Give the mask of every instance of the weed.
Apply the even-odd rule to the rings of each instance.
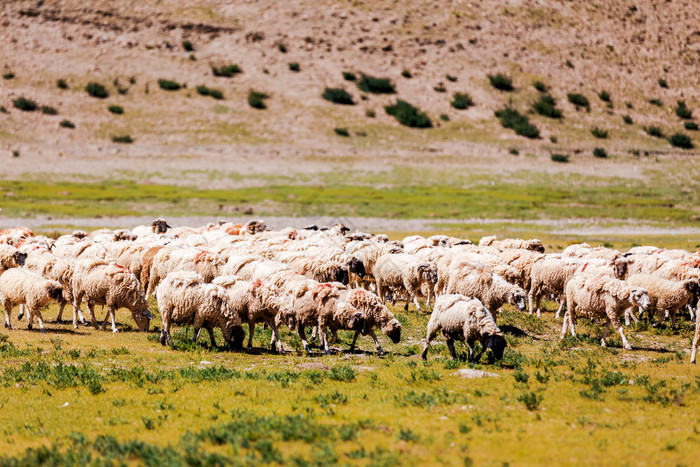
[[[558,137],[555,135],[551,135],[550,137],[550,141],[553,143],[557,143],[558,141]]]
[[[653,137],[662,138],[664,137],[664,134],[660,127],[654,126],[650,126],[648,127],[644,127],[645,132],[649,135]]]
[[[451,82],[455,82],[459,79],[455,76],[454,76],[447,74],[446,77],[447,80]]]
[[[128,92],[128,88],[122,87],[118,87],[117,90],[120,95],[126,95]]]
[[[113,113],[114,114],[118,114],[120,115],[124,113],[124,111],[122,107],[117,105],[110,105],[108,108],[109,112]]]
[[[182,88],[182,85],[174,81],[166,79],[158,79],[158,83],[160,88],[167,91],[176,91]]]
[[[555,162],[562,163],[568,163],[569,161],[569,157],[568,155],[560,154],[551,154],[550,159]]]
[[[548,88],[546,84],[544,82],[540,81],[536,81],[534,82],[533,83],[533,87],[538,91],[542,93],[544,93],[548,92]]]
[[[183,40],[182,43],[182,47],[185,51],[190,52],[194,51],[194,47],[191,41],[187,40]]]
[[[667,81],[663,78],[659,78],[657,82],[658,82],[659,86],[663,88],[668,88],[668,86]]]
[[[443,121],[447,122],[448,120],[449,122],[449,117],[448,115],[443,113],[444,114],[440,114],[439,118]]]
[[[347,81],[356,81],[357,77],[356,77],[355,73],[349,72],[344,72],[346,71],[342,72],[343,79]]]
[[[506,91],[513,91],[514,89],[511,77],[501,73],[498,73],[494,75],[488,74],[487,76],[491,85],[495,88],[499,90]]]
[[[663,102],[661,100],[654,98],[655,99],[650,99],[648,102],[653,105],[656,106],[660,107],[663,106]]]
[[[347,128],[334,128],[334,130],[335,134],[339,136],[348,137],[350,136],[349,132]]]
[[[609,156],[608,155],[604,148],[600,148],[598,147],[594,149],[593,152],[594,157],[599,158],[606,158]]]
[[[519,155],[519,153],[518,149],[514,148],[510,148],[509,151],[510,154],[515,155]]]
[[[363,91],[374,94],[392,94],[396,93],[395,87],[389,78],[379,78],[364,74],[362,74],[360,79],[357,83],[358,88]]]
[[[522,402],[529,411],[534,411],[538,409],[543,399],[543,395],[530,391],[528,391],[518,396],[518,401]]]
[[[325,89],[322,95],[322,98],[333,103],[343,105],[354,105],[355,103],[351,95],[343,88],[325,88]]]
[[[629,125],[633,124],[633,119],[628,115],[624,115],[623,118],[624,123]]]
[[[591,130],[591,134],[595,137],[600,139],[604,139],[608,138],[608,131],[596,127]]]
[[[370,109],[368,109],[365,113],[366,116],[370,118],[374,118],[376,117],[376,113],[374,110]]]
[[[250,106],[257,109],[266,109],[266,105],[265,100],[269,98],[268,94],[256,91],[251,89],[249,92],[247,100]]]
[[[401,429],[398,436],[398,439],[402,441],[410,442],[414,443],[419,441],[420,440],[420,436],[411,430],[407,428],[408,429]]]
[[[524,384],[527,384],[529,379],[529,375],[526,373],[521,370],[523,369],[517,369],[514,373],[513,375],[516,382]]]
[[[690,121],[688,122],[684,122],[684,127],[686,130],[697,131],[698,131],[699,128],[697,123],[695,122]]]
[[[669,141],[673,146],[685,149],[692,149],[694,146],[691,139],[688,135],[681,133],[677,133],[670,136]]]
[[[237,74],[242,73],[242,69],[236,64],[230,64],[228,65],[224,65],[218,66],[212,65],[211,69],[214,76],[219,77],[225,77],[230,78]]]
[[[6,72],[2,75],[3,79],[8,80],[15,78],[15,74],[11,71],[7,71],[9,72]]]
[[[556,101],[551,95],[547,94],[542,94],[536,102],[532,106],[533,110],[538,114],[549,118],[558,119],[562,118],[562,111],[556,108]]]
[[[37,110],[38,106],[35,101],[24,97],[20,97],[13,100],[13,106],[18,109],[24,111],[33,111]]]
[[[398,99],[396,103],[397,104],[384,106],[386,113],[393,116],[403,125],[415,128],[428,128],[432,127],[432,123],[430,119],[426,114],[416,107],[405,101]]]
[[[289,65],[288,66],[290,70],[290,71],[297,72],[301,71],[300,70],[300,66],[298,62],[291,62],[287,64]]]
[[[609,93],[607,91],[603,90],[598,93],[598,97],[603,101],[608,103],[611,102],[611,97]]]
[[[332,367],[329,375],[330,379],[338,381],[349,382],[355,379],[356,373],[351,366],[347,365],[337,365]]]
[[[573,64],[568,58],[565,62],[565,64],[568,68],[572,68],[573,70],[574,66]]]
[[[682,119],[691,119],[692,117],[692,111],[688,108],[684,100],[679,100],[675,109],[675,112],[678,117]]]
[[[56,83],[57,83],[57,87],[64,90],[67,90],[69,87],[67,83],[64,79],[58,79]]]
[[[213,88],[209,88],[205,85],[201,85],[196,87],[196,92],[203,96],[209,96],[215,99],[220,100],[224,98],[223,92],[218,89]]]
[[[130,144],[134,141],[130,135],[113,135],[111,138],[113,142],[118,143]]]
[[[516,110],[511,107],[504,107],[504,108],[495,112],[496,117],[499,119],[503,127],[513,129],[516,133],[516,134],[530,138],[539,138],[539,130],[534,125],[530,124],[527,116],[521,114]]]
[[[408,79],[412,78],[412,73],[407,69],[403,69],[401,73],[401,76],[407,79]]]
[[[437,86],[433,87],[434,91],[441,93],[446,93],[447,91],[447,90],[442,82],[440,82]]]
[[[287,53],[287,49],[286,45],[282,42],[279,42],[277,45],[278,50],[282,53]]]
[[[453,94],[453,98],[450,105],[456,109],[461,110],[466,109],[474,105],[474,102],[469,94],[457,92]]]
[[[570,103],[574,105],[577,111],[581,108],[585,108],[588,111],[590,111],[590,103],[587,97],[581,94],[577,93],[568,93],[567,98]]]
[[[107,98],[109,94],[105,87],[101,84],[96,82],[90,82],[85,89],[88,94],[93,97],[102,99]]]
[[[43,114],[50,115],[57,115],[58,113],[57,109],[56,109],[53,107],[43,105],[45,106],[41,106],[41,111]]]

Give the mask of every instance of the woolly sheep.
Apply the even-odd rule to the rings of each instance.
[[[462,262],[453,265],[453,274],[446,289],[447,294],[460,294],[470,297],[479,299],[493,315],[506,303],[512,304],[519,311],[525,311],[527,296],[524,290],[517,285],[511,284],[497,274],[489,267],[474,263]]]
[[[697,282],[693,280],[688,280],[680,282],[662,279],[652,275],[639,274],[630,276],[626,281],[629,285],[641,287],[647,290],[650,298],[650,309],[655,309],[659,311],[658,319],[654,325],[657,326],[665,320],[666,316],[670,315],[672,322],[672,327],[676,328],[676,313],[696,297],[700,291]],[[626,321],[628,321],[627,314]]]
[[[506,341],[491,314],[478,299],[472,299],[460,294],[451,294],[441,296],[436,300],[434,309],[427,327],[427,335],[424,341],[424,348],[421,356],[425,360],[431,342],[441,330],[446,338],[451,357],[456,360],[454,340],[464,341],[469,347],[469,361],[479,360],[484,350],[491,348],[496,359],[501,359],[507,345]],[[480,340],[483,349],[477,357],[473,359],[473,343]]]
[[[537,239],[524,240],[520,239],[506,239],[499,241],[493,236],[489,237],[483,237],[479,242],[478,246],[491,246],[497,248],[498,250],[515,249],[523,249],[541,253],[545,253],[545,249],[541,241]]]
[[[407,253],[383,255],[377,261],[374,268],[374,276],[379,297],[385,301],[387,290],[405,292],[407,296],[404,310],[408,310],[409,301],[412,299],[417,309],[421,310],[418,299],[424,295],[421,289],[425,283],[428,293],[427,298],[430,299],[430,290],[434,290],[434,286],[437,282],[437,268],[433,265],[408,254]]]
[[[18,249],[13,246],[4,244],[0,244],[0,274],[9,269],[23,266],[27,257],[27,253],[19,251]]]
[[[563,297],[566,285],[576,272],[580,264],[567,258],[562,258],[560,255],[552,254],[546,255],[541,259],[532,264],[530,276],[530,290],[528,295],[529,305],[529,314],[536,312],[537,316],[541,318],[541,300],[547,294],[554,294]],[[563,306],[563,301],[555,317],[558,318]]]
[[[601,341],[601,345],[606,346],[606,337],[611,325],[620,335],[625,349],[631,350],[631,346],[625,337],[620,320],[627,308],[634,306],[638,306],[645,310],[650,306],[649,293],[643,288],[628,285],[624,282],[610,276],[598,275],[583,272],[575,275],[566,285],[566,291],[567,311],[564,317],[561,338],[565,337],[567,329],[570,325],[571,336],[575,336],[574,322],[578,315],[607,321]]]
[[[366,316],[366,331],[374,341],[377,351],[380,355],[384,353],[374,332],[373,327],[380,327],[381,331],[395,344],[400,341],[401,333],[401,324],[375,294],[363,289],[353,289],[344,294],[341,294],[341,299],[348,303]],[[357,339],[361,332],[356,330],[350,350],[353,353]]]
[[[42,315],[40,310],[52,301],[62,302],[62,285],[56,281],[48,280],[23,268],[14,268],[7,271],[0,276],[0,293],[5,313],[5,327],[11,330],[11,311],[17,305],[26,305],[28,309],[28,328],[32,329],[34,317],[37,318],[41,331],[45,332]]]

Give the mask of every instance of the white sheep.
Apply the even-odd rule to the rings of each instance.
[[[564,317],[561,338],[563,339],[569,326],[572,336],[575,336],[574,322],[578,314],[594,319],[606,320],[606,324],[601,341],[601,346],[606,346],[606,337],[611,325],[620,335],[625,349],[630,350],[631,346],[625,337],[620,320],[627,308],[634,306],[638,306],[645,310],[650,306],[649,293],[643,288],[629,285],[622,281],[613,277],[582,272],[577,274],[567,283],[566,288],[567,311]]]
[[[408,254],[388,254],[380,257],[375,264],[373,272],[378,294],[381,299],[386,300],[386,290],[404,292],[407,296],[404,310],[408,310],[409,301],[413,300],[419,312],[421,309],[417,298],[424,296],[422,289],[425,285],[428,302],[430,298],[430,291],[434,289],[437,279],[437,268],[433,265]]]
[[[354,289],[341,294],[341,299],[348,303],[366,316],[366,331],[374,341],[378,354],[384,354],[373,328],[380,327],[381,331],[395,344],[400,341],[401,333],[401,324],[381,301],[377,295],[363,289]],[[353,353],[357,339],[361,332],[356,330],[350,350]]]
[[[686,280],[681,282],[662,279],[653,275],[641,274],[629,276],[626,281],[629,285],[642,287],[648,291],[650,302],[650,309],[655,309],[659,311],[658,319],[654,325],[657,326],[663,322],[666,317],[670,315],[672,323],[672,327],[676,328],[676,313],[694,299],[700,291],[697,282],[693,280]],[[626,324],[629,325],[628,320],[628,314],[625,314]]]
[[[37,318],[41,331],[45,333],[41,309],[52,301],[62,302],[63,297],[61,284],[56,281],[46,279],[23,268],[13,268],[0,275],[0,293],[5,313],[5,327],[11,330],[11,310],[18,305],[26,305],[28,309],[28,329],[32,329],[34,317]]]
[[[557,254],[549,254],[532,264],[530,275],[530,290],[528,295],[529,305],[529,314],[536,312],[537,316],[541,318],[541,300],[547,294],[553,294],[562,298],[560,306],[555,316],[558,319],[564,303],[563,298],[566,285],[576,272],[580,265],[575,259],[563,258]]]
[[[516,307],[517,311],[525,311],[527,296],[524,290],[518,286],[510,283],[497,274],[490,268],[484,265],[467,262],[460,262],[451,264],[452,271],[449,283],[446,289],[447,294],[460,294],[470,297],[479,299],[493,315],[507,302]]]
[[[545,253],[545,249],[541,241],[537,239],[524,240],[520,239],[505,239],[500,241],[494,236],[490,236],[481,238],[478,245],[479,247],[488,246],[494,247],[501,251],[508,249],[523,249],[541,253]]]
[[[446,338],[451,357],[456,360],[454,340],[465,341],[469,349],[469,361],[479,360],[481,353],[473,359],[473,342],[480,341],[482,348],[482,352],[487,349],[492,349],[496,359],[501,359],[507,345],[506,341],[491,314],[478,299],[472,299],[460,294],[448,294],[440,297],[436,300],[434,309],[427,327],[427,333],[421,358],[426,359],[429,346],[431,342],[441,330]]]
[[[23,266],[27,257],[27,253],[19,251],[18,249],[13,246],[4,244],[0,244],[0,274],[9,269]]]

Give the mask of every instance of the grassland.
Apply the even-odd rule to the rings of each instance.
[[[404,327],[401,344],[382,343],[390,353],[384,358],[375,355],[370,339],[362,340],[359,353],[305,356],[297,338],[282,330],[287,352],[279,356],[264,350],[270,331],[257,328],[254,352],[236,353],[188,343],[178,331],[173,349],[159,345],[156,331],[146,334],[132,331],[127,313],[119,313],[120,334],[49,324],[47,334],[26,331],[26,321],[0,338],[0,397],[3,432],[1,465],[47,463],[143,463],[148,465],[217,464],[370,465],[488,465],[548,463],[571,464],[687,464],[700,452],[696,413],[700,404],[700,372],[688,363],[687,351],[693,324],[682,320],[679,332],[640,325],[626,331],[635,351],[622,351],[619,338],[613,337],[605,349],[597,345],[602,329],[581,319],[578,339],[558,340],[559,322],[548,312],[543,320],[506,311],[499,321],[510,345],[502,362],[490,363],[486,354],[479,364],[448,360],[446,345],[437,340],[425,363],[417,356],[428,318],[427,314],[394,310]],[[482,369],[499,376],[468,380],[456,374],[462,368]],[[347,347],[349,335],[341,333],[337,351]],[[53,306],[45,314],[50,322],[57,312]]]

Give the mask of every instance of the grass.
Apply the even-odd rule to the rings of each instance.
[[[645,132],[649,135],[658,138],[663,138],[664,134],[661,128],[656,126],[647,126],[649,127],[644,127]]]
[[[49,115],[56,115],[58,114],[58,110],[51,106],[49,106],[43,105],[42,107],[41,105],[41,110],[42,114]]]
[[[99,83],[95,82],[91,82],[86,85],[85,90],[89,95],[96,98],[103,99],[109,97],[109,93],[103,85]]]
[[[569,156],[564,154],[563,154],[553,153],[555,154],[551,154],[550,158],[553,162],[564,163],[568,163],[569,161]]]
[[[218,89],[213,88],[209,88],[204,85],[200,85],[195,88],[197,93],[203,96],[209,96],[215,99],[220,100],[225,99],[222,91]]]
[[[385,106],[385,111],[390,115],[394,116],[402,125],[414,128],[428,128],[432,127],[432,123],[429,117],[419,109],[408,102],[398,99],[394,105],[389,105]]]
[[[265,100],[269,98],[268,94],[256,91],[251,89],[249,92],[247,100],[248,100],[249,105],[253,108],[262,110],[267,108]]]
[[[355,103],[353,100],[352,95],[347,92],[344,88],[325,88],[325,89],[322,95],[322,98],[333,103],[343,105],[354,105]]]
[[[156,333],[132,333],[129,312],[118,311],[119,335],[82,328],[78,334],[52,323],[57,306],[44,311],[50,333],[27,332],[26,321],[0,339],[0,395],[5,415],[2,422],[10,435],[0,440],[1,464],[135,464],[158,465],[205,464],[386,465],[427,464],[462,465],[466,464],[545,464],[554,452],[575,462],[677,464],[698,453],[692,415],[700,406],[697,379],[699,370],[677,355],[693,332],[686,320],[676,335],[661,334],[649,326],[624,330],[636,350],[622,351],[618,337],[611,336],[609,349],[596,344],[603,329],[580,317],[578,339],[558,340],[561,322],[552,317],[555,304],[547,301],[543,320],[506,310],[498,320],[510,343],[503,362],[473,364],[448,359],[444,338],[435,339],[426,363],[413,358],[430,316],[391,308],[403,325],[402,342],[394,346],[381,334],[379,338],[389,355],[379,359],[369,338],[359,339],[361,354],[306,357],[285,327],[281,335],[288,352],[278,356],[262,350],[271,333],[258,325],[254,339],[255,353],[226,352],[198,345],[179,350],[159,346]],[[500,375],[498,377],[466,380],[456,375],[457,370],[472,367]],[[650,443],[649,423],[670,434]],[[337,350],[346,348],[351,335],[341,332]],[[173,335],[178,344],[187,337],[177,327]],[[152,302],[155,328],[162,325]],[[457,344],[458,353],[464,355],[464,346]]]
[[[65,119],[59,123],[60,127],[66,128],[73,129],[75,128],[75,124],[69,120]]]
[[[609,134],[607,130],[601,129],[597,127],[596,127],[591,130],[591,134],[595,137],[599,139],[604,139],[608,138]]]
[[[368,75],[363,73],[359,81],[356,82],[359,89],[365,92],[375,94],[396,94],[395,86],[389,78],[380,78]]]
[[[494,75],[487,75],[489,81],[492,86],[496,89],[509,92],[515,90],[512,82],[512,78],[502,73],[498,73]]]
[[[130,135],[113,135],[111,138],[113,142],[118,143],[126,144],[130,144],[134,141]]]

